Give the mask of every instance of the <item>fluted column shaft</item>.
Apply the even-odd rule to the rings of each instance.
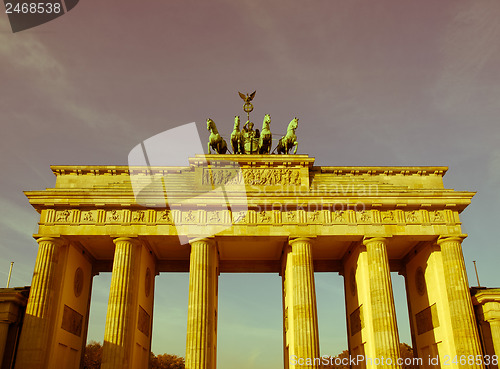
[[[495,351],[495,355],[500,358],[500,319],[489,320],[491,334],[493,343],[493,346]]]
[[[397,360],[400,356],[399,349],[399,340],[392,286],[389,263],[387,253],[387,244],[385,238],[365,238],[362,244],[366,245],[369,277],[369,291],[372,313],[375,353],[377,358],[391,359],[392,364],[384,359],[384,365],[379,366],[386,368],[401,368],[397,364]]]
[[[216,340],[217,268],[217,253],[215,244],[212,240],[206,239],[191,241],[190,268],[189,293],[188,320],[187,329],[186,352],[186,369],[215,369],[216,365]]]
[[[320,358],[319,343],[319,337],[315,288],[311,240],[306,238],[300,238],[290,241],[292,257],[294,289],[293,290],[293,319],[295,339],[295,347],[294,352],[298,358],[311,359]],[[318,364],[306,365],[300,367],[309,368],[319,368]]]
[[[446,286],[450,316],[457,356],[482,355],[479,341],[479,337],[476,325],[469,289],[465,266],[461,248],[462,237],[442,237],[436,242],[440,245],[443,263],[444,275]],[[484,366],[474,363],[468,368],[484,368]]]
[[[123,237],[114,240],[115,248],[112,275],[105,329],[103,350],[102,369],[127,369],[131,368],[130,358],[134,329],[131,323],[134,311],[134,294],[136,287],[137,279],[136,272],[136,256],[139,245],[137,240],[130,238]]]
[[[50,341],[50,333],[52,326],[51,321],[51,315],[54,308],[53,303],[56,286],[56,273],[59,249],[62,242],[59,238],[43,237],[37,240],[39,247],[28,301],[25,316],[15,369],[35,369],[44,368]]]

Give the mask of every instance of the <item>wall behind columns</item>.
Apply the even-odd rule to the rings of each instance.
[[[54,305],[56,309],[55,327],[49,350],[48,368],[76,369],[80,367],[80,362],[86,342],[86,337],[89,315],[89,302],[92,286],[92,264],[81,249],[70,243],[60,248],[58,267],[58,279],[56,285],[59,295]]]
[[[365,323],[372,320],[371,310],[369,307],[369,281],[367,255],[365,246],[359,245],[351,250],[343,262],[344,268],[344,279],[348,342],[349,344],[349,351],[351,356],[364,355],[371,357],[376,357],[374,345],[366,344],[368,342],[372,342],[374,335],[370,325]],[[365,364],[360,366],[364,368]]]
[[[134,343],[132,361],[132,368],[148,368],[149,356],[151,349],[152,326],[153,316],[154,294],[156,270],[156,261],[154,256],[150,250],[145,246],[141,246],[138,255],[139,262],[138,273],[134,278],[138,278],[138,288],[136,300],[137,309],[134,315]]]
[[[429,243],[424,248],[412,252],[411,258],[406,264],[406,283],[412,332],[412,338],[419,357],[423,359],[423,368],[429,368],[428,357],[452,355],[451,348],[453,337],[445,285],[443,277],[443,266],[438,246]]]
[[[283,311],[283,342],[284,364],[284,368],[288,369],[290,365],[290,355],[294,355],[294,336],[293,313],[292,305],[293,307],[293,277],[292,270],[291,249],[291,245],[286,245],[284,255],[282,261],[282,289]]]

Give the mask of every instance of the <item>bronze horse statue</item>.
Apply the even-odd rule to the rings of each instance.
[[[271,150],[272,140],[272,135],[270,129],[271,118],[269,114],[266,114],[263,121],[262,131],[260,132],[259,147],[259,154],[269,154]]]
[[[231,134],[231,146],[234,154],[243,154],[244,152],[244,145],[241,131],[240,130],[240,117],[235,115],[233,132]]]
[[[276,148],[278,154],[289,154],[289,151],[295,146],[293,154],[296,154],[298,146],[298,143],[295,131],[298,127],[298,118],[295,117],[289,124],[288,126],[286,135],[281,138]]]
[[[225,141],[218,132],[215,122],[209,118],[207,120],[207,128],[210,132],[209,140],[208,145],[208,154],[211,154],[211,148],[218,154],[225,154],[227,150],[227,145]]]

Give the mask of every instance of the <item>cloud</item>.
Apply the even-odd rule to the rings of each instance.
[[[436,83],[434,93],[437,106],[444,110],[454,109],[458,107],[481,89],[479,78],[482,71],[493,56],[499,52],[500,24],[498,20],[500,16],[500,2],[493,0],[485,0],[481,1],[465,2],[458,6],[454,19],[449,25],[440,42],[442,58],[442,70]]]
[[[12,232],[20,236],[24,239],[28,239],[32,241],[33,226],[36,224],[36,220],[39,215],[26,205],[21,206],[4,197],[0,197],[0,227],[9,232]],[[26,221],[31,218],[33,222]]]
[[[15,35],[11,34],[7,23],[4,22],[0,24],[0,56],[4,63],[9,65],[8,69],[10,73],[19,73],[25,78],[35,81],[38,86],[49,90],[55,88],[59,90],[68,88],[66,77],[67,75],[66,70],[63,65],[49,48],[45,45],[31,32],[27,32]]]
[[[491,150],[490,157],[487,170],[487,180],[492,188],[497,188],[500,184],[500,148],[496,148]],[[499,199],[500,201],[500,196]]]
[[[105,111],[105,106],[92,101],[93,96],[80,89],[81,81],[76,80],[71,71],[71,66],[64,55],[64,49],[52,44],[49,38],[43,39],[44,33],[38,34],[29,31],[14,35],[10,31],[6,22],[2,22],[0,26],[0,59],[6,66],[0,73],[0,77],[10,81],[10,104],[11,110],[10,122],[20,118],[26,124],[40,125],[39,116],[49,111],[63,116],[61,120],[66,121],[68,125],[78,125],[92,129],[112,129],[114,134],[117,127],[122,135],[134,138],[137,134],[137,129],[134,124],[113,111]],[[45,120],[43,125],[55,124],[50,120]]]
[[[8,266],[7,262],[15,261],[11,282],[11,286],[20,286],[29,284],[33,271],[33,265],[37,252],[37,247],[36,243],[32,237],[32,234],[37,232],[37,223],[38,213],[28,206],[24,205],[19,205],[5,197],[0,197],[0,233],[1,237],[0,248],[0,253],[4,262],[1,266],[4,270],[8,270]]]

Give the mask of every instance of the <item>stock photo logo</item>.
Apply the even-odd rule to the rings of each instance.
[[[26,30],[43,24],[53,20],[65,14],[72,9],[78,4],[79,0],[30,0],[4,0],[5,12],[8,16],[12,31],[14,33]]]
[[[210,157],[199,153],[204,153],[196,123],[189,123],[160,133],[147,139],[134,147],[128,155],[128,163],[131,183],[136,203],[145,207],[157,207],[181,211],[181,216],[173,216],[173,221],[181,244],[187,244],[191,238],[204,237],[210,237],[232,227],[232,223],[238,221],[233,219],[233,214],[244,212],[248,210],[247,196],[244,188],[228,191],[228,185],[243,174],[237,162],[225,159],[217,159],[216,165],[230,168],[229,175],[221,180],[213,181],[208,185],[202,185],[199,177],[205,173],[212,177]],[[230,215],[229,220],[221,222],[214,227],[202,222],[191,224],[182,217],[182,213],[190,214],[190,210],[195,211],[201,203],[205,206],[207,211],[216,210],[227,210]],[[196,164],[186,162],[188,158],[195,158]]]

